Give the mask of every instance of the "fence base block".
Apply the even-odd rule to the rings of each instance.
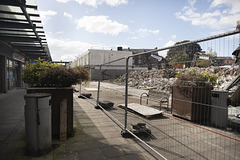
[[[122,130],[121,133],[122,137],[125,138],[132,138],[133,137],[130,133],[125,130]]]

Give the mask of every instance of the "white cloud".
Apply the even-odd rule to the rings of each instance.
[[[176,35],[172,35],[171,38],[172,39],[176,39],[178,37]]]
[[[128,2],[128,0],[74,0],[81,5],[83,4],[93,7],[97,8],[100,5],[104,4],[115,7],[116,6],[122,5],[123,4],[127,4]],[[64,3],[66,3],[72,0],[57,0],[57,2]]]
[[[64,34],[64,32],[62,31],[59,31],[54,33],[58,34]]]
[[[92,44],[86,43],[78,41],[72,41],[64,39],[60,40],[62,39],[51,38],[51,37],[47,39],[48,41],[48,45],[50,49],[50,51],[53,61],[71,61],[75,59],[75,57],[82,53],[83,53],[88,50],[91,46],[95,46]]]
[[[190,18],[197,18],[201,16],[201,14],[197,13],[196,13],[194,8],[190,8],[186,10],[185,15],[186,16],[188,16]]]
[[[171,40],[167,42],[164,46],[165,47],[173,46],[176,42],[175,42]]]
[[[131,40],[135,40],[139,38],[137,37],[131,37],[127,39]]]
[[[114,6],[118,6],[123,4],[127,4],[128,2],[128,0],[102,0],[103,3],[104,1],[107,5]],[[98,0],[98,1],[99,1],[100,0]]]
[[[116,44],[115,47],[116,50],[118,47],[122,47],[124,49],[130,48],[130,46],[125,44]]]
[[[164,49],[164,47],[168,47],[172,46],[177,42],[175,42],[171,40],[167,42],[163,47]],[[167,55],[168,50],[169,49],[158,52],[158,54],[164,57]]]
[[[74,0],[80,4],[84,4],[89,6],[96,7],[105,3],[106,4],[110,6],[118,6],[123,4],[127,4],[128,2],[128,0]]]
[[[46,11],[39,11],[42,22],[44,24],[53,16],[57,15],[57,12],[50,10]]]
[[[197,0],[188,0],[188,3],[191,4],[189,5],[193,7]]]
[[[128,30],[128,26],[117,22],[116,21],[112,21],[108,16],[85,16],[80,19],[76,21],[77,25],[77,29],[83,28],[87,31],[93,33],[102,33],[106,34],[117,35],[121,32],[127,31]]]
[[[71,0],[55,0],[58,2],[62,3],[66,3],[70,1]]]
[[[110,47],[99,44],[92,44],[84,42],[78,41],[72,41],[68,39],[61,39],[53,38],[51,35],[47,35],[48,44],[53,61],[73,61],[75,58],[83,53],[84,53],[89,49],[111,49]]]
[[[212,8],[216,7],[220,7],[226,5],[230,7],[230,13],[232,14],[239,13],[240,11],[239,7],[240,5],[240,1],[238,0],[213,0],[213,1],[210,6]]]
[[[157,30],[151,30],[144,28],[145,29],[141,28],[137,30],[137,34],[138,33],[140,37],[145,37],[151,34],[157,34],[161,31]]]
[[[65,12],[64,13],[64,17],[66,17],[70,19],[71,20],[72,19],[72,15]]]
[[[212,28],[216,30],[225,30],[234,29],[236,25],[236,23],[239,19],[240,15],[240,11],[239,7],[240,5],[240,1],[238,0],[213,0],[209,7],[205,9],[210,11],[206,12],[202,12],[204,13],[197,12],[197,8],[194,8],[194,4],[197,2],[194,0],[189,0],[189,5],[184,7],[182,11],[178,12],[175,14],[177,18],[182,19],[182,20],[191,22],[192,25]]]

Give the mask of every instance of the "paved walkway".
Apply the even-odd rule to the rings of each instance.
[[[91,160],[98,159],[96,160],[109,159],[119,160],[126,159],[136,160],[147,159],[156,159],[142,148],[132,139],[123,139],[120,133],[121,129],[114,123],[100,110],[96,110],[93,105],[89,104],[86,100],[80,99],[74,93],[74,125],[75,133],[74,137],[68,139],[67,141],[61,142],[55,140],[53,143],[59,145],[56,149],[40,157],[32,157],[26,156],[25,132],[24,111],[24,106],[25,102],[23,97],[26,91],[22,89],[13,91],[6,94],[0,94],[0,99],[0,160],[26,160],[30,159],[45,160],[75,160],[82,159]]]
[[[132,124],[142,123],[146,123],[147,128],[151,129],[151,136],[145,137],[141,137],[142,139],[159,153],[168,159],[178,160],[179,159],[239,159],[240,155],[239,149],[240,145],[239,136],[239,132],[235,132],[227,130],[217,128],[197,123],[193,123],[173,116],[167,111],[162,108],[164,112],[163,116],[147,119],[133,112],[128,112],[128,118],[127,125],[130,129]],[[125,97],[121,90],[123,90],[124,86],[119,86],[105,83],[101,83],[100,99],[105,100],[109,100],[114,102],[114,106],[106,110],[119,121],[124,125],[124,116],[125,114],[124,109],[117,107],[120,104],[124,104],[125,100]],[[139,103],[139,93],[133,91],[136,90],[129,87],[132,96],[128,96],[128,103]],[[149,105],[154,108],[159,109],[158,104]],[[86,87],[98,87],[90,82],[90,86]],[[96,98],[96,97],[96,91],[90,93],[94,94],[91,96]],[[156,158],[160,158],[159,156]]]
[[[89,103],[89,100],[77,99],[78,94],[74,94],[74,125],[75,135],[67,140],[62,142],[54,140],[53,143],[59,145],[56,149],[40,157],[32,157],[26,156],[25,132],[24,119],[24,103],[23,95],[26,93],[25,90],[16,90],[5,94],[0,94],[0,160],[70,160],[87,159],[91,160],[114,159],[138,160],[145,159],[160,159],[159,155],[155,157],[148,152],[153,153],[148,149],[144,150],[144,145],[135,139],[126,139],[121,136],[121,129],[114,123],[100,110],[95,109],[93,105]],[[139,123],[146,123],[146,125],[151,131],[151,136],[143,138],[145,141],[157,151],[168,159],[172,159],[176,160],[181,159],[239,159],[240,155],[239,149],[240,145],[239,138],[239,133],[219,129],[201,125],[198,127],[194,124],[176,118],[166,113],[161,117],[156,117],[152,119],[147,119],[132,112],[128,112],[128,125]],[[124,110],[116,106],[123,103],[125,98],[124,93],[113,90],[114,88],[103,88],[100,95],[100,99],[114,101],[114,107],[108,110],[119,122],[124,123]],[[129,103],[139,103],[139,97],[133,96],[129,96]],[[94,91],[92,97],[96,98],[97,91]],[[91,88],[97,86],[88,86]],[[214,131],[210,133],[209,129]],[[229,138],[230,136],[237,139]],[[222,133],[223,135],[214,132]]]
[[[25,93],[26,95],[26,91],[22,89],[19,90],[10,91],[10,92],[6,94],[0,94],[0,159],[13,159],[13,157],[17,155],[21,155],[21,153],[23,150],[22,146],[26,145],[25,144],[24,138],[25,140],[24,116],[24,104],[25,104],[23,96]]]
[[[119,85],[105,82],[101,82],[100,85],[101,87],[108,88],[114,90],[116,90],[120,92],[125,93],[125,85]],[[141,97],[139,96],[143,93],[148,93],[148,90],[141,89],[137,89],[132,87],[128,87],[128,95],[133,95],[139,97]],[[96,86],[98,86],[98,82],[94,81],[91,81],[90,84],[92,86],[98,87]]]

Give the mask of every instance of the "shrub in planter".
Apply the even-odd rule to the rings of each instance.
[[[80,81],[85,81],[89,80],[88,72],[84,69],[82,67],[72,68],[67,68],[63,66],[59,66],[61,67],[56,67],[50,68],[41,72],[40,77],[40,84],[41,86],[50,87],[71,87],[69,86],[82,82]]]
[[[205,72],[198,73],[196,70],[192,70],[184,74],[182,73],[177,73],[177,79],[174,84],[173,86],[172,95],[173,99],[172,100],[172,114],[193,121],[203,121],[207,122],[210,118],[210,114],[211,110],[208,104],[211,104],[211,91],[217,80],[217,76],[216,75]]]
[[[65,98],[67,101],[67,135],[72,137],[73,133],[73,88],[70,86],[81,82],[89,80],[89,74],[88,70],[81,67],[70,68],[65,66],[48,62],[49,61],[38,60],[37,63],[28,63],[24,72],[23,78],[24,82],[28,84],[31,88],[27,88],[27,93],[51,93],[52,122],[52,136],[56,138],[60,136],[60,109],[61,103]]]
[[[23,77],[22,77],[24,82],[28,84],[29,86],[33,87],[37,86],[41,86],[41,84],[40,73],[44,70],[49,69],[55,67],[62,66],[56,63],[51,63],[42,59],[38,59],[37,61],[36,59],[36,63],[33,63],[30,61],[26,63],[26,67],[24,71]]]
[[[80,83],[84,81],[89,81],[90,79],[90,77],[89,70],[85,69],[84,68],[80,66],[77,66],[73,68],[73,76],[74,76],[73,78],[77,80],[77,83]]]
[[[42,60],[38,59],[37,63],[32,63],[28,62],[24,71],[23,77],[23,81],[32,87],[69,87],[72,85],[79,83],[83,81],[88,81],[89,79],[89,74],[88,70],[80,66],[73,68],[71,68],[54,63],[51,63],[47,61]]]
[[[186,86],[191,86],[189,87],[198,86],[212,86],[216,85],[217,79],[218,79],[217,75],[210,73],[208,73],[204,71],[200,73],[196,72],[198,71],[194,69],[185,73],[185,74],[181,72],[177,72],[176,79],[177,77],[177,79],[174,84],[175,85],[179,87]]]

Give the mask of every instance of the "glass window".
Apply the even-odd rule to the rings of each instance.
[[[10,59],[8,59],[7,62],[7,78],[8,86],[8,90],[11,90],[17,87],[16,85],[17,83],[17,76],[16,71],[17,63],[14,61]]]

